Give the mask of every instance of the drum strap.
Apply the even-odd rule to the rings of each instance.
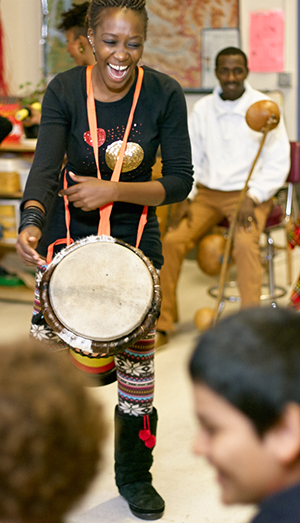
[[[54,246],[56,245],[65,244],[68,246],[73,243],[74,243],[74,241],[71,237],[70,232],[70,220],[71,220],[69,208],[69,203],[68,199],[66,195],[63,196],[64,202],[65,213],[66,233],[66,238],[59,239],[54,242],[48,246],[47,256],[46,258],[46,262],[49,266],[53,258],[53,254]],[[65,169],[64,173],[63,186],[64,189],[67,189],[66,169]]]
[[[97,122],[95,104],[92,81],[92,73],[93,65],[86,67],[87,97],[87,110],[89,126],[92,138],[93,147],[97,171],[97,177],[101,180],[101,175],[99,165],[98,144],[97,135]],[[118,158],[110,180],[115,182],[119,181],[121,171],[128,138],[132,124],[134,112],[137,104],[142,84],[144,74],[144,70],[138,66],[138,77],[134,94],[133,101]],[[74,242],[70,235],[70,215],[68,198],[64,195],[65,218],[66,226],[66,238],[59,239],[49,245],[46,260],[48,265],[52,261],[54,246],[61,244],[69,245]],[[110,217],[113,203],[110,203],[100,208],[100,219],[98,229],[98,235],[105,235],[110,236]],[[145,225],[147,221],[148,206],[144,206],[139,222],[137,234],[136,247],[139,246]],[[64,175],[63,188],[67,190],[66,170],[65,168]]]
[[[98,142],[97,137],[97,122],[95,104],[92,81],[92,70],[94,66],[87,66],[86,72],[87,92],[87,110],[89,126],[92,139],[94,153],[97,170],[97,177],[101,180],[101,175],[99,165]],[[138,67],[138,76],[131,109],[127,123],[122,143],[114,170],[112,174],[111,181],[118,182],[120,177],[124,156],[126,149],[128,137],[131,129],[134,114],[143,81],[144,71],[142,67]],[[98,231],[98,235],[104,234],[106,235],[110,235],[110,217],[113,203],[109,203],[100,209],[100,221]],[[148,207],[145,205],[139,223],[136,248],[139,245],[143,230],[147,220],[147,215]]]

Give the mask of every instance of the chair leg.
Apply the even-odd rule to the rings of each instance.
[[[275,293],[274,272],[274,242],[269,233],[267,233],[268,254],[267,255],[269,271],[269,291],[271,299],[271,306],[276,309],[277,305],[277,304],[275,300]]]
[[[270,301],[273,308],[277,307],[276,300],[284,296],[288,291],[283,287],[275,284],[274,258],[275,254],[274,242],[269,231],[265,230],[267,245],[267,253],[265,258],[268,262],[268,275],[269,279],[267,283],[263,283],[262,288],[268,287],[265,294],[262,289],[261,297],[261,301]],[[224,285],[224,292],[222,301],[236,302],[240,302],[241,298],[237,292],[233,293],[233,289],[237,288],[237,281],[226,281]],[[218,296],[219,285],[215,285],[208,289],[208,294],[215,298]],[[221,306],[224,307],[225,303]]]
[[[287,282],[290,286],[292,282],[292,253],[291,249],[289,245],[288,236],[288,232],[290,228],[290,221],[289,221],[285,223],[286,241],[286,249],[287,269]]]

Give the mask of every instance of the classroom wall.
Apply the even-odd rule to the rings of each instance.
[[[240,22],[241,40],[242,48],[247,54],[249,49],[249,15],[251,11],[282,9],[285,14],[285,72],[292,73],[292,88],[286,88],[278,87],[278,73],[250,73],[249,80],[252,86],[260,90],[274,90],[279,89],[282,91],[284,100],[284,115],[290,140],[297,140],[298,98],[298,0],[240,0]]]
[[[297,130],[298,128],[299,110],[298,105],[298,35],[298,0],[240,0],[239,5],[241,46],[245,53],[249,55],[249,26],[250,12],[254,11],[280,9],[284,10],[285,16],[285,72],[291,73],[292,77],[292,87],[288,88],[278,87],[278,73],[249,73],[248,80],[254,88],[264,91],[274,91],[279,90],[282,92],[284,105],[283,111],[289,137],[291,141],[299,139]],[[191,110],[195,101],[204,95],[198,94],[189,94],[187,97],[188,110]]]
[[[0,11],[3,33],[4,60],[5,76],[8,82],[9,90],[9,94],[16,95],[20,93],[19,85],[31,81],[34,88],[42,77],[43,59],[43,46],[40,42],[41,38],[42,15],[41,0],[0,0]]]
[[[19,94],[19,85],[27,81],[31,82],[34,87],[41,78],[43,65],[43,45],[41,44],[42,8],[42,0],[0,0],[0,11],[4,36],[5,64],[11,94]],[[248,41],[249,33],[249,15],[250,11],[279,8],[284,10],[285,14],[285,71],[292,74],[292,88],[280,88],[284,97],[284,112],[289,136],[291,140],[297,140],[297,129],[298,107],[297,101],[298,89],[297,48],[297,16],[298,0],[240,0],[240,24],[242,49],[247,53],[249,45]],[[249,80],[253,87],[263,90],[278,90],[278,73],[250,73]],[[186,94],[189,111],[201,94]]]

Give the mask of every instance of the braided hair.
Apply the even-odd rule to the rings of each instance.
[[[58,29],[66,32],[71,29],[74,31],[74,35],[76,39],[80,35],[87,36],[87,19],[86,21],[88,6],[89,8],[89,2],[87,1],[79,5],[74,3],[72,4],[72,8],[67,11],[63,12],[61,16],[61,20],[58,26]]]
[[[130,9],[138,13],[143,17],[144,21],[145,33],[145,37],[147,32],[148,16],[146,9],[146,0],[92,0],[89,6],[87,16],[88,26],[92,28],[93,31],[95,31],[98,24],[101,16],[103,12],[106,8],[125,8]]]

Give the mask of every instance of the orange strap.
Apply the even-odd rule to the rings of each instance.
[[[99,164],[97,132],[97,122],[95,105],[91,75],[93,66],[87,66],[86,72],[87,90],[87,112],[90,131],[91,133],[94,153],[97,170],[97,177],[101,179]],[[134,112],[136,107],[140,92],[144,74],[143,68],[138,67],[138,77],[133,99],[132,105],[119,155],[110,181],[119,181],[121,171],[128,138],[132,124]],[[46,261],[48,265],[52,261],[54,246],[59,245],[64,243],[68,246],[75,241],[70,237],[70,222],[71,218],[69,208],[69,202],[67,196],[64,195],[65,218],[66,228],[66,238],[55,240],[48,248]],[[106,235],[110,236],[110,217],[113,203],[108,203],[100,209],[100,220],[98,228],[98,235]],[[148,206],[145,206],[139,221],[137,236],[136,247],[139,246],[143,232],[147,219]],[[65,168],[64,175],[63,188],[67,190],[66,170]]]
[[[63,195],[65,211],[66,234],[66,238],[60,239],[57,240],[48,246],[47,256],[46,259],[46,263],[49,265],[53,258],[53,254],[54,246],[56,245],[65,244],[68,246],[74,242],[70,235],[70,219],[69,202],[67,196]],[[65,168],[64,175],[63,188],[66,189],[68,188],[66,177],[66,170]]]
[[[92,138],[93,147],[96,165],[97,167],[97,177],[101,180],[101,175],[99,165],[98,147],[97,138],[97,122],[95,104],[92,81],[92,70],[94,66],[91,65],[86,68],[87,96],[87,110],[89,126]],[[134,94],[133,101],[122,143],[114,170],[112,174],[111,181],[115,182],[119,181],[128,138],[132,124],[134,112],[137,104],[142,84],[144,74],[144,70],[140,67],[138,69],[138,77]],[[104,234],[106,235],[110,235],[110,217],[113,203],[109,203],[100,209],[100,221],[98,231],[98,235]],[[140,234],[140,228],[143,222],[140,221],[138,231],[138,235],[141,239],[143,229]],[[141,220],[145,212],[145,207],[141,218]],[[144,228],[146,221],[143,227]],[[140,239],[137,245],[138,246]]]
[[[136,243],[136,248],[138,248],[141,240],[145,225],[146,225],[147,221],[148,206],[144,206],[143,211],[140,218],[138,226],[137,236]]]

